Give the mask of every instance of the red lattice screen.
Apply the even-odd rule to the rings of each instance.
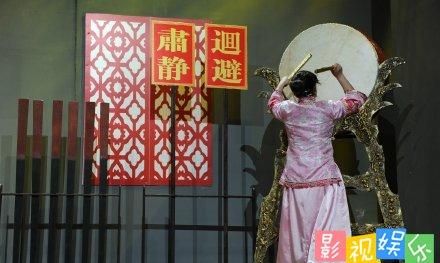
[[[110,185],[167,185],[171,169],[170,134],[171,88],[151,85],[150,78],[150,18],[99,14],[86,14],[85,61],[85,101],[106,102],[110,104],[109,131],[109,159],[108,172]],[[208,122],[209,93],[204,84],[204,61],[205,57],[204,42],[205,31],[203,26],[205,21],[184,20],[196,25],[195,47],[196,57],[195,67],[196,87],[177,87],[175,124],[176,185],[208,185],[212,184],[211,167],[211,126]],[[99,163],[95,162],[93,168],[94,182],[98,184]],[[95,138],[94,151],[94,161],[99,160],[98,138]],[[97,112],[96,135],[99,125],[99,112]],[[183,20],[164,19],[178,22]]]

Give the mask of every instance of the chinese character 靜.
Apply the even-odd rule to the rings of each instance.
[[[159,59],[158,69],[159,68],[158,76],[159,80],[169,80],[173,79],[175,80],[179,80],[181,79],[181,75],[186,75],[188,71],[189,68],[187,64],[184,59],[176,57],[171,58],[166,56],[161,56],[163,57]]]

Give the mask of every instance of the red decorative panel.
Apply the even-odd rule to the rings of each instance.
[[[150,78],[151,41],[150,28],[150,18],[96,14],[86,14],[85,71],[85,101],[104,102],[109,103],[109,152],[108,173],[110,185],[167,185],[171,169],[170,134],[170,111],[171,88],[151,85]],[[196,23],[195,34],[196,41],[194,70],[196,77],[196,87],[178,87],[176,101],[176,185],[210,185],[212,181],[211,172],[211,126],[208,122],[207,115],[209,97],[204,84],[203,70],[204,58],[204,34],[203,21]],[[97,112],[95,127],[93,181],[96,185],[99,172],[99,151],[98,142],[99,112]],[[192,21],[178,21],[188,23]]]
[[[213,87],[239,89],[247,89],[247,28],[243,26],[220,25],[212,24],[206,24],[206,80],[208,87]]]
[[[190,87],[180,86],[177,88],[176,105],[175,154],[176,152],[176,185],[209,185],[212,183],[211,170],[211,126],[208,122],[208,114],[209,94],[205,86],[204,79],[204,69],[205,55],[204,44],[205,40],[204,21],[193,21],[195,25],[196,44],[195,48],[196,52],[195,69],[196,83],[195,87]],[[151,139],[153,161],[153,170],[151,174],[150,182],[154,184],[166,184],[171,170],[169,159],[172,157],[169,155],[171,145],[168,131],[170,126],[171,102],[171,91],[169,87],[152,85],[152,105],[154,105],[154,110],[151,115],[154,120],[153,132]]]
[[[194,76],[194,25],[190,23],[177,22],[173,21],[151,19],[151,42],[152,48],[151,52],[152,70],[152,83],[160,85],[181,85],[194,86],[195,77]]]
[[[85,101],[109,102],[109,160],[108,164],[109,184],[117,185],[136,184],[144,184],[148,183],[146,179],[150,163],[147,149],[149,149],[148,135],[149,127],[148,115],[149,111],[149,62],[147,50],[149,50],[148,18],[94,14],[86,14],[85,90]],[[93,167],[94,183],[98,184],[99,164],[98,130],[99,124],[99,106],[96,110],[94,157],[95,162]]]

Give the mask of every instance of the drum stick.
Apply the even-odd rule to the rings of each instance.
[[[312,56],[312,55],[310,52],[293,71],[289,76],[288,79],[291,80],[294,76],[308,61]]]
[[[333,68],[333,66],[326,66],[328,67],[324,67],[316,69],[315,70],[314,72],[317,74],[318,73],[320,73],[334,69]]]

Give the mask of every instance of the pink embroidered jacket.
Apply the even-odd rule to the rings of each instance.
[[[331,139],[335,121],[336,120],[350,114],[356,113],[365,102],[367,98],[363,93],[354,90],[346,93],[342,99],[335,101],[315,101],[314,97],[302,98],[297,102],[290,100],[284,100],[283,95],[278,91],[273,92],[268,102],[268,105],[274,117],[282,121],[285,125],[288,138],[287,161],[279,183],[285,186],[295,188],[311,187],[330,184],[342,180],[342,176],[340,171],[334,160]]]

